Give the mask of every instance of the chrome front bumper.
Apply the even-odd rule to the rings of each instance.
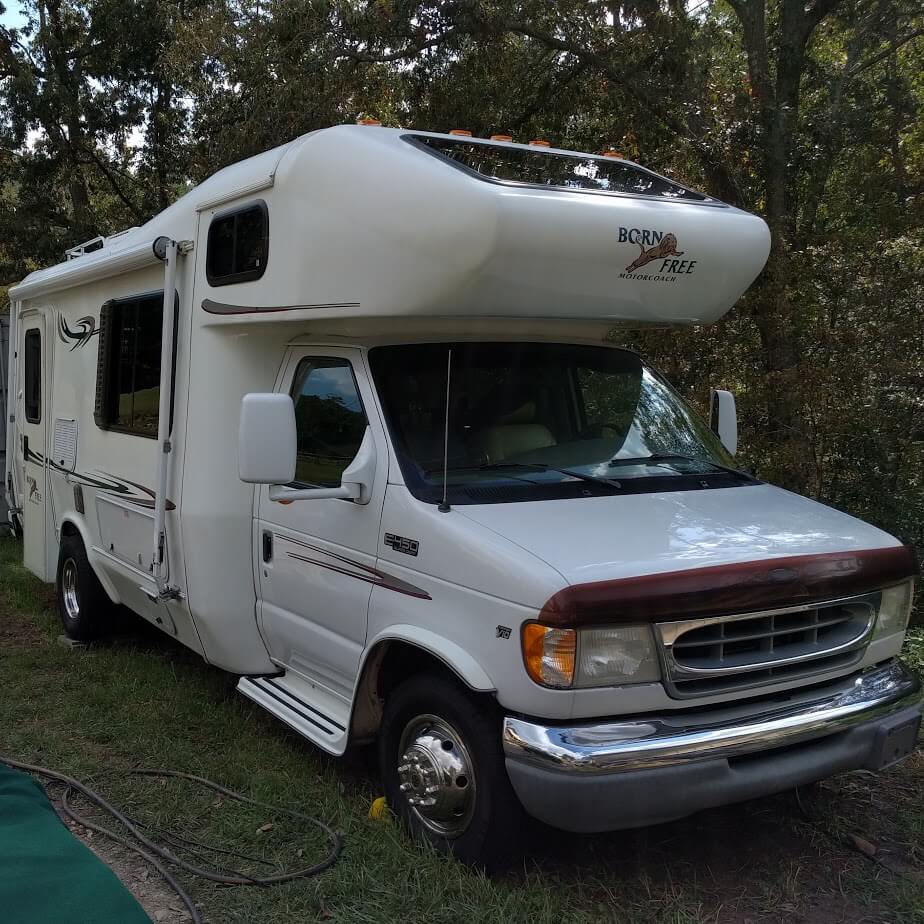
[[[769,701],[737,703],[725,709],[685,710],[656,717],[567,726],[551,726],[512,717],[504,718],[503,744],[510,781],[527,810],[551,824],[572,830],[605,830],[669,820],[704,808],[782,790],[850,768],[876,769],[902,758],[914,748],[921,714],[921,683],[896,660],[818,689],[790,691]]]

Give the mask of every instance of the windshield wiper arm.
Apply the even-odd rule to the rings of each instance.
[[[560,468],[541,463],[496,462],[498,463],[488,463],[474,468],[481,471],[501,470],[505,468],[526,469],[537,471],[552,471],[587,482],[618,488],[622,485],[617,481],[612,479],[593,476],[568,469]]]
[[[714,463],[691,456],[677,453],[663,453],[659,452],[642,457],[631,457],[613,458],[608,463],[608,467],[617,467],[625,465],[652,464],[656,464],[661,462],[678,461],[686,461],[709,466],[713,468],[723,468]]]

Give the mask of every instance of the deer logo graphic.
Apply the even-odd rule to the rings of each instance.
[[[639,242],[640,254],[626,269],[627,274],[655,260],[672,256],[681,256],[685,253],[677,250],[677,237],[671,233],[666,233],[657,244],[647,249]]]

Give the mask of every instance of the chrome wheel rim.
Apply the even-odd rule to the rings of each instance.
[[[445,719],[426,714],[415,717],[406,725],[399,744],[397,773],[400,788],[412,813],[424,827],[443,837],[452,838],[460,836],[467,828],[473,816],[476,798],[476,783],[472,760],[460,734]]]
[[[77,569],[76,562],[69,557],[63,564],[61,577],[62,587],[62,594],[65,611],[69,619],[74,620],[80,617],[80,608],[77,583]]]

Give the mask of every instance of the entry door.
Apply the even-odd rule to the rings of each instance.
[[[24,538],[24,564],[31,571],[43,579],[47,579],[46,570],[46,504],[47,488],[46,441],[47,418],[50,411],[47,400],[49,394],[46,331],[45,316],[39,312],[29,312],[20,316],[18,344],[19,368],[18,418],[20,422],[20,450],[23,469],[23,494],[22,498]]]
[[[378,459],[370,504],[362,505],[343,499],[312,499],[281,503],[270,501],[267,487],[261,487],[256,536],[261,595],[261,630],[274,661],[341,697],[350,699],[366,636],[368,607],[375,576],[376,555],[387,474],[387,455],[384,431],[376,413],[361,351],[300,348],[289,353],[279,390],[292,394],[295,406],[298,444],[295,487],[339,487],[342,473],[356,455],[367,426],[371,429]]]

